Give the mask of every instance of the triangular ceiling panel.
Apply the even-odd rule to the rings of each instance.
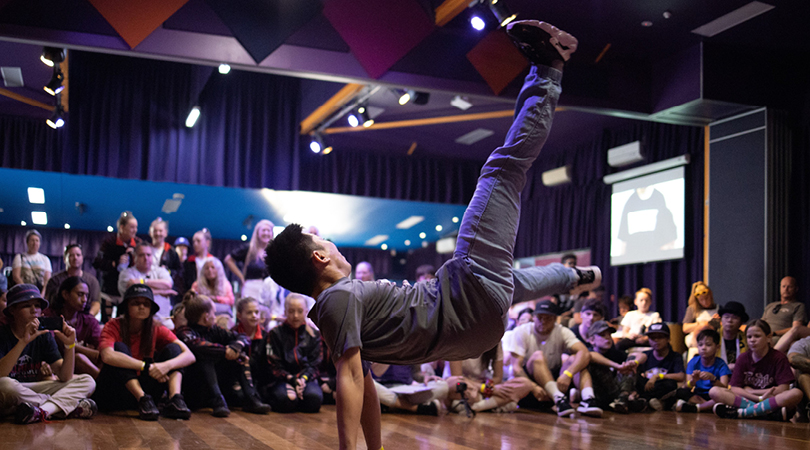
[[[528,67],[529,63],[501,29],[490,33],[466,55],[468,59],[484,79],[491,89],[497,95]]]
[[[322,6],[320,0],[263,0],[238,1],[228,0],[205,0],[208,4],[231,30],[234,36],[257,63],[262,61],[286,41],[290,36],[320,13]]]
[[[424,10],[421,4],[413,0],[382,1],[376,0],[334,0],[327,3],[324,8],[324,13],[331,23],[351,49],[358,61],[372,78],[378,78],[436,29],[434,23]]]
[[[113,27],[131,48],[135,48],[139,44],[165,21],[181,8],[189,0],[141,0],[137,2],[132,2],[117,0],[88,0]]]
[[[204,0],[189,0],[186,4],[167,20],[164,22],[163,27],[167,29],[194,32],[222,36],[233,36],[230,30]]]
[[[52,30],[71,31],[108,36],[119,36],[117,32],[87,0],[62,1],[46,0],[0,0],[0,23],[19,25],[36,28],[43,28]]]

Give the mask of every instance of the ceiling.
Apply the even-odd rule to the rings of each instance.
[[[20,68],[25,85],[21,87],[0,86],[0,114],[47,118],[54,100],[42,90],[52,72],[38,60],[44,44],[80,51],[108,53],[212,66],[227,62],[235,70],[248,70],[304,78],[301,109],[307,114],[315,112],[349,82],[378,88],[368,99],[369,108],[376,116],[375,127],[348,130],[344,117],[326,114],[315,125],[331,118],[335,122],[323,127],[327,141],[334,148],[482,161],[503,139],[511,121],[509,113],[527,68],[525,61],[510,45],[485,5],[465,0],[241,0],[145,0],[133,3],[113,0],[0,0],[0,67]],[[581,45],[566,68],[561,105],[544,153],[559,152],[599,136],[603,129],[622,127],[640,119],[699,126],[762,104],[761,98],[790,104],[796,93],[770,92],[777,88],[764,81],[755,89],[735,75],[729,62],[717,63],[706,55],[770,55],[790,66],[791,59],[782,56],[810,54],[810,2],[799,0],[715,0],[612,0],[499,0],[521,19],[540,18],[576,35]],[[764,3],[775,7],[709,38],[691,31],[738,9],[755,7]],[[398,105],[392,87],[406,87],[431,93],[426,105]],[[489,21],[484,31],[473,31],[468,22],[475,13]],[[458,143],[457,138],[476,131],[488,136],[471,144]],[[449,104],[458,94],[473,105],[465,112]],[[806,86],[806,72],[795,71],[795,86]],[[753,57],[741,64],[773,66]],[[494,118],[461,121],[474,113]],[[171,190],[156,190],[156,203]],[[402,122],[417,120],[426,124],[404,127]],[[272,210],[264,210],[266,217],[283,218]],[[182,208],[193,208],[189,198]],[[352,244],[366,240],[353,236]]]

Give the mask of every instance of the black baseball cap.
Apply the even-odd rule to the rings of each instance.
[[[586,338],[589,339],[604,332],[604,331],[609,330],[613,333],[617,330],[607,322],[603,320],[599,320],[601,321],[594,322],[589,328],[586,334]]]
[[[122,309],[126,310],[129,300],[135,298],[147,298],[151,303],[151,314],[155,314],[160,308],[158,304],[154,300],[154,295],[152,289],[148,286],[144,284],[134,284],[125,291],[122,303]]]
[[[670,331],[669,326],[665,323],[652,323],[647,329],[645,333],[646,336],[649,336],[653,334],[663,334],[670,338]]]
[[[544,300],[536,304],[534,311],[534,315],[547,314],[556,316],[560,315],[559,307],[551,300]]]

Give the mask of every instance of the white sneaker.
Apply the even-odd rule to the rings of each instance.
[[[601,271],[598,266],[587,266],[585,267],[575,267],[574,270],[576,271],[580,278],[575,287],[570,291],[570,295],[577,295],[583,292],[591,290],[601,285],[602,278]]]
[[[577,410],[580,414],[591,417],[595,417],[597,418],[602,417],[603,413],[602,409],[594,405],[595,401],[594,397],[589,399],[584,399],[578,406]]]

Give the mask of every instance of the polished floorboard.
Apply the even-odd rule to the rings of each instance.
[[[582,418],[564,419],[550,414],[523,411],[510,414],[482,413],[472,419],[456,415],[433,417],[399,414],[384,414],[382,426],[383,442],[386,449],[538,449],[549,448],[572,449],[757,449],[810,449],[810,424],[779,423],[756,420],[722,420],[710,414],[680,414],[665,412],[624,416],[607,413],[603,419]],[[234,411],[228,419],[216,419],[203,411],[194,413],[189,421],[162,419],[157,422],[141,422],[134,414],[100,415],[88,421],[73,420],[23,426],[11,424],[8,419],[0,423],[0,450],[35,449],[195,449],[333,449],[338,445],[335,406],[325,406],[319,414],[273,414],[260,416]],[[360,448],[366,448],[361,438]]]

